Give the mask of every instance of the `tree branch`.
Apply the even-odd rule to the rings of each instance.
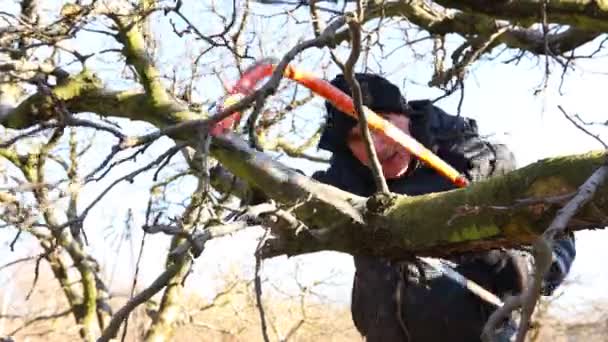
[[[398,1],[388,2],[381,5],[370,5],[369,10],[365,18],[365,22],[381,17],[402,17],[432,34],[444,35],[454,33],[464,36],[488,36],[500,29],[506,28],[505,32],[497,39],[497,43],[503,43],[509,47],[531,52],[538,55],[545,54],[543,33],[539,30],[532,28],[525,28],[520,20],[509,21],[510,17],[490,15],[481,11],[470,11],[466,9],[459,11],[441,11],[434,7],[430,7],[424,1],[415,0],[413,1]],[[593,25],[574,25],[562,32],[548,35],[548,40],[551,53],[555,55],[561,55],[587,43],[601,35],[608,25],[608,19],[603,28]],[[348,30],[342,30],[336,36],[336,41],[340,42],[349,39]],[[537,14],[540,3],[526,14],[531,17]],[[450,8],[446,3],[453,3],[457,1],[444,0],[436,2]],[[537,22],[539,18],[534,18],[531,22]],[[486,1],[476,1],[481,3]],[[575,20],[571,18],[567,21]]]
[[[543,160],[504,176],[473,184],[465,189],[413,197],[393,195],[388,201],[372,197],[366,200],[309,179],[274,162],[263,154],[249,149],[245,143],[238,143],[234,137],[222,139],[213,150],[214,154],[225,166],[251,185],[265,190],[267,195],[283,203],[295,203],[307,197],[312,198],[294,210],[295,216],[307,226],[307,231],[282,231],[278,239],[269,240],[262,252],[265,258],[283,254],[292,255],[324,250],[334,250],[354,254],[364,254],[399,259],[413,255],[422,256],[445,257],[464,251],[476,251],[532,244],[545,229],[560,207],[552,198],[574,192],[592,172],[604,163],[604,152],[599,152]],[[608,220],[604,215],[608,210],[602,199],[608,194],[608,187],[602,186],[595,198],[568,222],[568,230],[593,229],[603,227]],[[350,210],[328,210],[333,206],[330,196],[345,204]],[[364,221],[352,220],[353,216]]]
[[[548,1],[547,8],[548,21],[550,22],[568,25],[592,31],[608,31],[608,5],[605,1],[597,0],[560,0],[556,1]],[[504,1],[482,0],[435,0],[435,2],[447,8],[451,8],[488,15],[499,19],[503,19],[518,22],[537,22],[539,18],[537,14],[541,4],[541,0],[518,0]]]
[[[181,267],[181,264],[174,264],[167,268],[164,272],[159,275],[151,285],[130,300],[118,311],[112,316],[112,319],[98,340],[98,342],[106,342],[115,337],[122,323],[135,308],[148,300],[162,289],[167,286],[168,282],[178,273]]]
[[[146,48],[146,41],[140,27],[137,23],[135,16],[111,15],[110,18],[112,18],[119,28],[119,33],[116,37],[124,46],[123,53],[127,59],[127,63],[132,65],[136,70],[140,78],[140,81],[149,97],[149,100],[154,103],[161,104],[171,102],[168,94],[160,79],[160,75],[153,63]]]
[[[362,104],[363,97],[360,85],[355,76],[354,69],[356,63],[361,53],[361,28],[358,17],[357,19],[354,14],[346,15],[351,38],[351,52],[347,61],[344,65],[339,64],[342,70],[351,90],[356,113],[359,119],[359,125],[364,141],[373,176],[377,191],[385,194],[389,194],[389,189],[383,174],[382,167],[379,161],[374,145],[373,139],[369,130],[367,117]],[[359,8],[361,2],[357,2]]]

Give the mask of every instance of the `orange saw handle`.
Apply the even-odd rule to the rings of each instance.
[[[371,129],[384,135],[392,141],[400,145],[421,161],[434,169],[440,174],[449,179],[458,187],[465,187],[469,184],[468,179],[422,144],[368,108],[364,106],[364,110],[368,121],[368,125]],[[352,98],[332,84],[309,73],[298,70],[289,64],[283,75],[305,86],[315,93],[323,97],[339,110],[358,120]],[[246,71],[229,93],[246,95],[253,92],[255,85],[262,79],[271,75],[276,67],[272,60],[266,59],[255,64]],[[236,113],[225,120],[231,126],[240,119],[240,113]],[[228,125],[223,125],[225,130]]]

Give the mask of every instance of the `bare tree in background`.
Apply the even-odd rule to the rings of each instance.
[[[564,78],[580,58],[592,58],[603,53],[608,23],[608,9],[602,1],[396,1],[327,2],[323,1],[190,1],[67,1],[59,5],[33,0],[21,0],[0,11],[0,154],[2,161],[0,192],[0,228],[15,235],[11,249],[32,238],[41,246],[35,262],[47,262],[63,292],[82,339],[106,341],[124,334],[132,311],[160,293],[161,301],[143,338],[150,341],[169,340],[174,333],[184,285],[195,259],[202,254],[206,241],[260,224],[270,228],[257,253],[258,259],[326,250],[354,253],[364,249],[375,255],[398,258],[410,255],[443,257],[458,252],[530,244],[536,248],[536,286],[546,268],[547,247],[558,232],[603,227],[608,208],[604,151],[542,162],[468,189],[415,200],[389,195],[360,198],[317,183],[273,160],[279,154],[320,162],[326,160],[314,152],[321,119],[309,114],[319,109],[310,91],[281,80],[284,66],[305,62],[324,78],[355,49],[360,55],[359,68],[384,74],[385,60],[427,54],[432,68],[427,84],[463,98],[468,72],[476,63],[491,63],[496,60],[515,64],[523,58],[539,58],[546,73],[539,92],[548,86],[548,76],[557,70]],[[113,313],[100,264],[89,252],[88,234],[100,227],[88,217],[117,186],[146,177],[151,180],[141,246],[148,235],[162,234],[171,240],[163,271],[150,285],[133,283],[129,301]],[[211,117],[208,108],[247,67],[261,57],[283,57],[274,75],[253,94]],[[206,133],[211,124],[235,110],[246,111],[254,106],[253,113],[235,133],[213,139]],[[520,307],[532,314],[539,289],[532,285],[529,291],[507,303],[498,316]],[[233,198],[244,196],[250,186],[264,189],[273,202],[250,208]],[[407,226],[407,237],[401,244],[373,238],[377,233],[404,234]],[[186,179],[196,184],[177,200],[170,190]],[[597,48],[592,54],[579,55],[576,50],[587,43]],[[587,132],[585,122],[563,112]],[[264,311],[260,302],[261,323],[265,328]],[[440,233],[437,229],[447,222],[452,223]],[[472,221],[479,227],[471,236]],[[523,323],[520,339],[528,327]],[[138,257],[138,267],[147,260]],[[290,336],[291,330],[276,335]],[[427,231],[437,231],[430,239]]]

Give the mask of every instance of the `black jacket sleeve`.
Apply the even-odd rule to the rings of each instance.
[[[411,105],[415,113],[413,116],[415,136],[424,141],[426,145],[435,151],[437,155],[469,178],[470,181],[477,181],[486,179],[493,176],[501,175],[516,169],[515,159],[511,151],[504,144],[493,144],[479,135],[476,120],[448,114],[428,101],[412,101]]]

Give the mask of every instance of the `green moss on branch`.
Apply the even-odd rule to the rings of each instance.
[[[102,83],[95,75],[85,70],[53,88],[53,95],[64,102],[68,110],[72,113],[79,113],[86,112],[95,113],[105,117],[118,117],[144,121],[148,122],[158,127],[162,127],[194,119],[200,119],[200,115],[189,111],[185,107],[175,102],[154,103],[149,101],[149,96],[145,93],[129,91],[109,91],[104,88]],[[41,93],[37,93],[30,96],[4,117],[0,123],[7,128],[22,129],[57,118],[56,108],[52,98]]]

